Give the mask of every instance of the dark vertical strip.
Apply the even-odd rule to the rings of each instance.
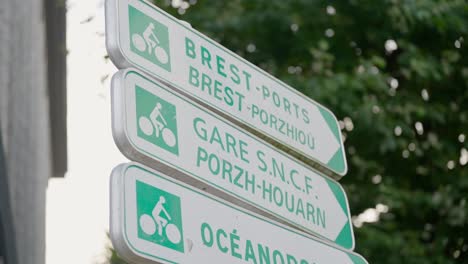
[[[3,255],[4,260],[6,264],[17,264],[17,256],[15,230],[14,224],[12,216],[11,206],[9,192],[9,182],[7,176],[6,162],[6,158],[2,143],[2,135],[0,130],[0,256]]]
[[[46,23],[48,68],[47,74],[49,97],[49,114],[51,127],[52,161],[53,177],[63,177],[67,169],[67,100],[66,78],[67,70],[66,59],[67,55],[66,40],[66,0],[44,0],[44,8]]]

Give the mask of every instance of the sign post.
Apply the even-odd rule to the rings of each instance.
[[[135,163],[117,166],[112,173],[111,182],[111,217],[110,234],[114,245],[123,258],[129,261],[141,263],[262,263],[289,264],[323,264],[327,263],[342,264],[367,264],[366,260],[357,254],[325,243],[308,235],[276,223],[198,190],[151,169]]]
[[[133,69],[119,71],[112,79],[112,96],[113,134],[118,147],[130,160],[139,161],[154,168],[163,169],[173,177],[201,188],[217,196],[242,202],[262,213],[311,233],[330,240],[347,249],[354,249],[354,239],[348,204],[345,192],[337,182],[319,173],[308,166],[233,125],[228,121],[213,114],[158,82]]]
[[[278,142],[277,147],[281,148],[332,176],[339,178],[347,173],[347,164],[340,130],[336,118],[331,111],[292,88],[234,53],[151,4],[143,0],[107,0],[106,5],[106,40],[110,58],[120,68],[135,67],[148,73],[201,103],[260,137],[272,143]]]

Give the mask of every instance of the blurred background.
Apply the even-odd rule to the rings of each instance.
[[[153,2],[176,17],[187,21],[196,29],[332,110],[339,119],[345,143],[349,172],[341,181],[349,197],[356,241],[356,250],[371,263],[391,264],[402,263],[468,263],[468,47],[468,3],[464,0],[385,0],[377,1],[265,0],[197,1],[167,0]],[[0,157],[0,263],[123,263],[112,250],[108,238],[108,182],[111,169],[125,160],[113,143],[110,120],[110,78],[116,69],[109,60],[105,49],[104,2],[69,0],[20,1],[7,0],[0,3]]]

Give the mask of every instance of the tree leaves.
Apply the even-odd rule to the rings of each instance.
[[[459,140],[468,136],[468,64],[466,42],[468,34],[468,6],[464,0],[446,1],[441,0],[329,1],[234,0],[230,1],[194,1],[180,18],[188,21],[195,28],[331,109],[341,121],[350,171],[341,182],[347,190],[352,212],[356,216],[380,203],[388,207],[388,212],[380,214],[380,220],[355,229],[358,250],[372,263],[468,263],[468,208],[467,204],[468,182],[468,170],[460,155],[466,154],[468,140]],[[176,15],[178,10],[168,5],[163,8]]]

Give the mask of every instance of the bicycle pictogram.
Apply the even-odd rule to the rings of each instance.
[[[160,196],[159,200],[152,211],[151,215],[147,214],[140,215],[139,222],[140,226],[144,233],[150,236],[154,235],[157,232],[159,236],[165,236],[171,243],[175,244],[179,244],[181,241],[181,235],[180,231],[175,224],[169,222],[172,220],[170,215],[164,206],[166,200],[164,196]],[[163,218],[162,212],[165,216]]]
[[[176,137],[173,131],[168,128],[168,124],[161,112],[162,108],[162,104],[158,102],[150,114],[149,117],[145,116],[141,116],[138,121],[138,125],[141,130],[145,135],[150,136],[154,135],[157,139],[161,137],[167,146],[172,147],[176,145],[177,141]]]
[[[154,54],[156,58],[160,63],[164,64],[168,63],[169,59],[168,53],[166,51],[161,45],[161,42],[154,32],[155,28],[154,23],[149,23],[145,30],[140,34],[136,33],[132,34],[132,42],[135,48],[142,52],[146,52],[150,55]]]

